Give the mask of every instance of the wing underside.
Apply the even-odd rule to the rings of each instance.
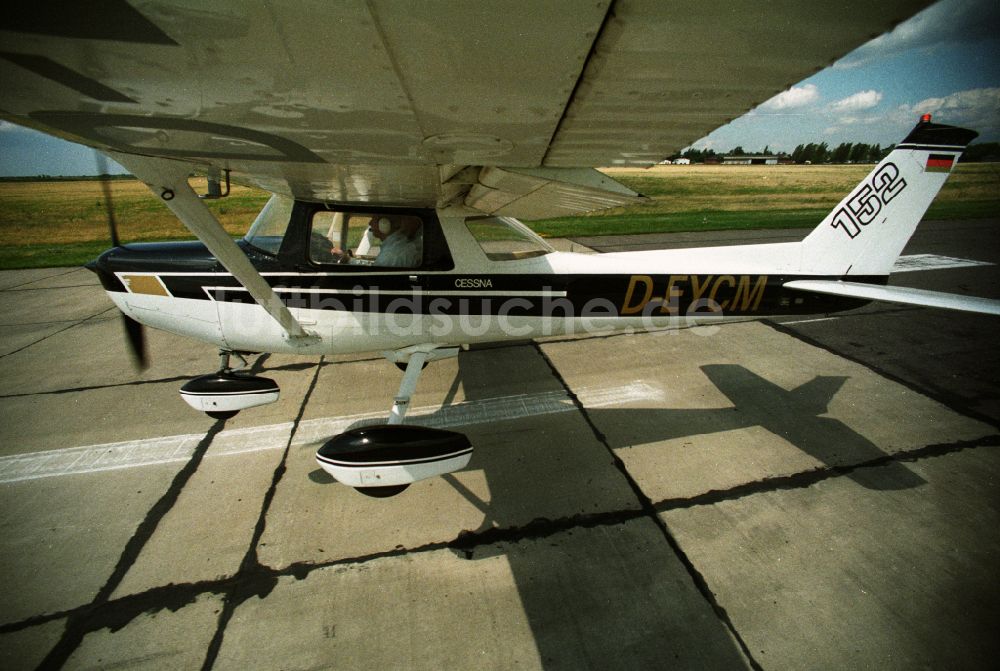
[[[188,161],[199,168],[228,168],[239,181],[306,199],[439,207],[475,192],[472,202],[513,208],[545,181],[568,209],[586,209],[605,201],[592,190],[595,178],[559,170],[620,165],[646,166],[687,145],[915,13],[928,3],[910,0],[827,2],[776,1],[767,3],[619,1],[474,3],[443,0],[416,4],[378,0],[330,3],[268,2],[212,3],[109,0],[101,4],[26,2],[0,17],[1,117],[101,149]],[[524,209],[545,215],[540,194]],[[612,204],[631,196],[611,188]],[[485,168],[503,168],[508,174],[504,180]]]

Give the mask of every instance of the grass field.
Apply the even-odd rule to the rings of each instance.
[[[0,269],[78,265],[92,259],[110,246],[106,205],[100,181],[82,181],[0,182]],[[119,234],[123,242],[189,239],[193,236],[142,182],[135,180],[115,180],[109,182]],[[267,194],[256,189],[234,186],[226,199],[206,202],[228,231],[235,235],[242,235],[267,199]],[[193,179],[192,184],[198,192],[205,192],[204,180]]]
[[[531,227],[543,235],[553,237],[730,229],[814,227],[872,168],[866,165],[824,166],[691,166],[658,166],[647,170],[607,169],[609,175],[650,199],[642,205],[613,209],[591,215],[530,222]],[[89,261],[110,245],[102,186],[97,180],[62,182],[0,182],[0,269],[76,265]],[[122,241],[187,239],[192,235],[140,181],[118,180],[109,183]],[[1000,209],[1000,164],[960,164],[929,211],[930,218],[967,218],[995,216]],[[230,197],[207,203],[231,235],[243,234],[267,198],[266,192],[234,185]],[[195,184],[196,190],[204,191],[203,185]]]
[[[813,227],[872,170],[870,165],[774,166],[658,166],[646,170],[624,169],[604,169],[608,175],[650,199],[646,204],[608,210],[591,215],[546,220],[532,223],[532,227],[541,234],[554,237],[569,236],[715,230]],[[995,216],[1000,209],[1000,164],[959,164],[930,209],[927,218],[973,218]]]

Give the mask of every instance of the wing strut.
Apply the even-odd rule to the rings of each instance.
[[[290,341],[305,344],[314,340],[317,336],[306,331],[296,320],[268,283],[259,273],[247,257],[189,185],[187,179],[191,169],[190,164],[172,160],[109,152],[110,156],[146,184],[223,265],[249,292],[254,299],[287,333]]]

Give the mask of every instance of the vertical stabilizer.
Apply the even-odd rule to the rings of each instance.
[[[913,130],[802,242],[801,272],[808,275],[859,276],[887,275],[931,203],[948,177],[965,147],[978,133],[966,129],[932,123],[928,114]]]

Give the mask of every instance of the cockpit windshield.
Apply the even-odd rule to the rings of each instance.
[[[552,247],[518,220],[508,217],[482,217],[466,219],[466,226],[489,260],[496,261],[518,260],[545,255],[555,251]]]
[[[272,254],[277,254],[279,250],[289,224],[294,203],[294,199],[275,194],[267,202],[258,215],[243,239],[256,248]]]

